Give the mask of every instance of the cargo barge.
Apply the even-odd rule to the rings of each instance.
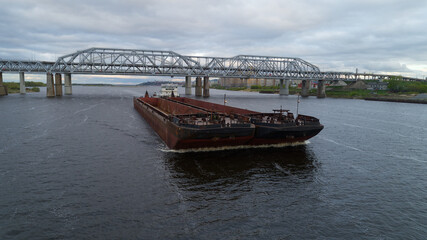
[[[187,149],[210,148],[220,147],[276,144],[302,142],[318,134],[323,128],[318,119],[310,116],[300,115],[296,118],[287,110],[274,110],[273,113],[262,113],[244,109],[186,98],[181,97],[159,98],[149,97],[147,93],[145,97],[134,98],[134,107],[144,118],[162,139],[170,149]]]
[[[250,119],[250,122],[254,124],[256,128],[254,138],[247,143],[250,145],[278,144],[284,143],[303,142],[318,134],[324,127],[317,118],[310,116],[300,114],[295,118],[293,114],[288,110],[273,110],[273,113],[264,113],[243,109],[207,102],[194,99],[179,97],[172,97],[167,100],[198,108],[199,110],[220,112],[222,114],[238,114]]]
[[[146,97],[134,98],[134,107],[144,118],[166,144],[171,149],[186,149],[209,148],[214,148],[226,146],[235,146],[246,145],[253,138],[255,131],[255,126],[247,119],[221,114],[217,114],[178,103],[161,98],[148,97],[146,93]]]

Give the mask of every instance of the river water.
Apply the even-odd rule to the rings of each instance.
[[[159,137],[133,108],[132,97],[144,95],[146,87],[73,87],[73,95],[47,99],[43,88],[40,93],[14,94],[0,98],[0,239],[426,239],[427,233],[427,105],[356,100],[305,98],[300,102],[299,113],[317,116],[325,127],[323,131],[303,145],[278,148],[244,149],[210,152],[179,153],[168,150]],[[228,105],[267,112],[280,107],[296,112],[296,96],[281,97],[277,95],[211,90],[210,102],[222,103],[224,93],[227,93]],[[157,91],[159,87],[148,87],[149,92]]]

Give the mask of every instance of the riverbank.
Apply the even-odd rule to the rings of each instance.
[[[26,93],[36,92],[40,92],[40,88],[36,87],[31,87],[33,88],[26,88]],[[20,93],[20,92],[19,88],[18,90],[14,89],[9,89],[8,87],[7,92],[7,94],[15,94]]]
[[[29,82],[25,82],[26,88],[26,92],[40,92],[40,87],[46,86],[47,85],[41,82],[37,82],[27,81]],[[3,82],[3,87],[4,85],[7,89],[7,93],[9,94],[20,93],[20,83],[14,82]]]
[[[409,98],[398,98],[380,97],[368,97],[370,98],[365,98],[365,100],[372,101],[379,101],[396,102],[410,103],[427,104],[427,99],[423,99]]]
[[[353,99],[361,99],[373,101],[405,102],[406,103],[416,103],[427,104],[427,94],[423,93],[413,92],[397,92],[397,93],[385,90],[376,90],[358,89],[348,90],[341,87],[329,87],[326,92],[326,98]],[[237,91],[258,92],[261,94],[279,94],[279,90],[277,86],[275,87],[248,88],[240,87],[234,87],[230,88],[220,87],[215,86],[211,88],[220,89],[232,91]],[[301,89],[294,87],[289,87],[289,95],[295,95],[301,92]],[[310,89],[309,92],[309,96],[317,96],[317,89]]]
[[[344,90],[341,88],[334,88],[332,89],[328,89],[326,92],[327,97],[334,98],[363,99],[367,97],[374,97],[379,95],[383,96],[387,96],[389,93],[386,91],[375,91],[375,92],[368,90]],[[219,89],[233,91],[259,92],[261,94],[279,94],[280,90],[278,86],[262,86],[264,87],[256,86],[252,86],[251,88],[241,87],[230,87],[228,88],[215,85],[210,87],[214,89]],[[289,95],[295,95],[301,92],[301,89],[296,87],[289,87]],[[309,96],[317,96],[317,89],[311,89],[308,93]]]

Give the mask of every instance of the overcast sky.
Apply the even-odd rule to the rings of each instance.
[[[241,54],[245,54],[290,57],[299,57],[316,65],[325,71],[355,71],[356,67],[361,72],[388,73],[423,78],[427,77],[427,1],[423,0],[283,0],[242,1],[230,0],[201,1],[191,0],[123,0],[119,1],[97,0],[75,0],[71,1],[51,0],[0,0],[0,59],[29,59],[53,61],[60,56],[92,47],[104,47],[142,49],[171,50],[184,55],[195,55],[229,57]],[[111,77],[97,78],[97,81],[114,82],[127,82],[126,78],[116,81]],[[87,76],[79,78],[87,82]],[[140,77],[130,81],[139,81]]]

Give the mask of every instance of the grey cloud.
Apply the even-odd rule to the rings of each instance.
[[[157,0],[143,1],[132,0],[120,1],[60,1],[46,0],[32,1],[17,0],[3,2],[0,11],[0,58],[39,58],[43,60],[53,60],[59,56],[90,47],[108,47],[171,50],[184,54],[197,54],[219,56],[233,56],[239,54],[249,54],[300,57],[319,65],[326,69],[340,71],[358,68],[362,71],[381,72],[399,72],[403,74],[414,74],[413,66],[426,65],[427,39],[426,22],[427,2],[421,1],[396,0],[386,1],[374,0],[344,1],[325,0],[285,1],[274,0],[262,1],[224,0],[207,2],[186,0],[176,1]]]

